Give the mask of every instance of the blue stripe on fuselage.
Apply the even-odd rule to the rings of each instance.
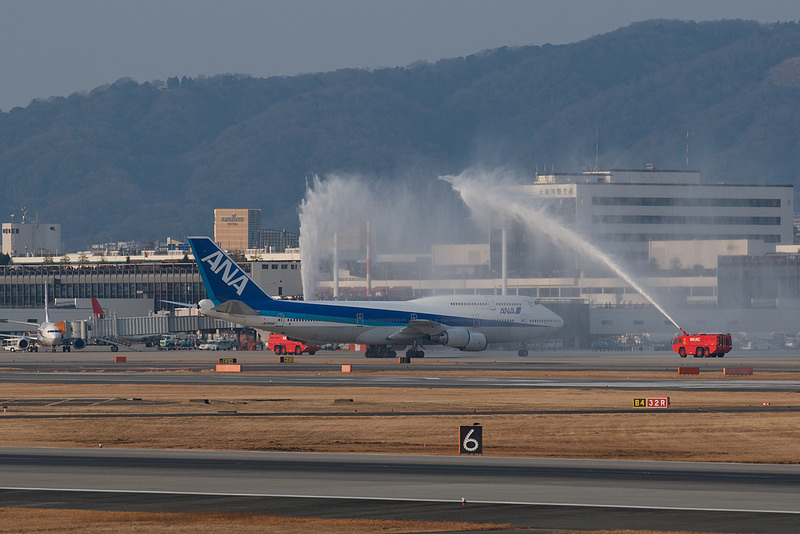
[[[246,303],[266,316],[276,316],[281,313],[287,319],[334,322],[348,324],[362,324],[370,326],[406,326],[412,319],[412,314],[414,319],[434,321],[449,326],[476,327],[474,316],[445,315],[438,313],[413,312],[380,308],[356,306],[340,306],[335,304],[272,300],[268,302]],[[482,327],[496,326],[509,327],[539,327],[544,325],[530,324],[488,319],[479,317],[477,326]],[[408,301],[403,304],[413,304],[413,301]]]
[[[239,300],[266,316],[276,317],[282,314],[286,320],[303,320],[350,324],[363,324],[367,326],[404,326],[414,319],[427,320],[440,323],[448,326],[477,327],[540,327],[544,325],[478,318],[471,315],[454,315],[394,309],[382,309],[380,302],[351,306],[323,303],[288,301],[271,299],[243,270],[208,237],[189,237],[189,241],[209,298],[217,305],[228,300]],[[407,307],[414,306],[413,301],[407,301],[398,306]],[[479,311],[466,309],[465,312]]]

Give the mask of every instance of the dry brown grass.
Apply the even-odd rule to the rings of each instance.
[[[346,533],[351,534],[386,533],[443,532],[513,530],[513,525],[484,523],[342,519],[296,518],[250,514],[185,514],[67,510],[36,510],[20,508],[0,508],[0,533],[52,534],[67,533],[95,534],[137,532],[180,534],[208,534],[220,532],[234,532],[244,534],[269,532],[273,534],[304,534],[311,531],[320,534]],[[666,531],[614,530],[593,531],[592,534],[666,534]],[[672,531],[668,534],[690,534]]]
[[[274,534],[304,534],[308,532],[327,533],[345,532],[354,534],[373,533],[453,532],[469,530],[487,530],[512,527],[508,525],[482,523],[380,520],[297,518],[251,514],[226,514],[220,513],[198,514],[87,511],[79,510],[36,510],[17,508],[0,508],[0,534],[13,533],[71,533],[92,534],[130,532],[166,533],[175,534],[187,533],[196,534],[224,532],[235,532],[239,534],[260,534],[266,532]]]
[[[484,454],[497,456],[608,458],[781,463],[796,463],[800,457],[800,413],[787,407],[800,407],[800,392],[637,392],[598,390],[540,390],[260,387],[123,385],[65,385],[5,384],[2,391],[9,412],[0,416],[3,426],[0,445],[9,446],[105,447],[431,454],[456,455],[458,426],[479,421],[484,428]],[[618,413],[631,408],[633,396],[671,396],[672,410]],[[89,399],[93,401],[80,403],[66,399]],[[31,402],[35,399],[47,399],[51,402]],[[149,417],[129,417],[140,413]]]

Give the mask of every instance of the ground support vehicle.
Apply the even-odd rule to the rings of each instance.
[[[198,346],[198,350],[210,350],[214,351],[229,350],[233,350],[237,347],[235,341],[226,339],[219,339],[203,343]]]
[[[732,349],[732,342],[730,334],[688,334],[682,330],[682,335],[676,337],[673,341],[673,350],[683,358],[690,354],[696,357],[722,357]]]
[[[306,345],[299,341],[286,337],[288,336],[277,334],[269,334],[268,347],[267,345],[268,350],[273,350],[276,355],[289,354],[300,355],[307,352],[309,355],[313,355],[321,348],[317,345]]]
[[[192,341],[184,338],[180,338],[173,335],[164,335],[159,342],[158,350],[186,350],[194,348]]]

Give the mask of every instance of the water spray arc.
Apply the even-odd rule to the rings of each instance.
[[[685,332],[662,306],[658,304],[638,282],[607,254],[547,214],[541,206],[536,206],[529,195],[522,194],[511,185],[497,185],[506,181],[504,177],[488,173],[464,173],[458,176],[445,176],[440,178],[450,183],[454,190],[460,194],[463,200],[474,213],[501,213],[520,221],[530,229],[534,229],[545,234],[551,239],[565,244],[577,251],[588,255],[602,262],[648,301],[680,331]]]

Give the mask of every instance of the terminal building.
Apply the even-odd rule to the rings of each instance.
[[[621,170],[593,171],[575,174],[537,174],[533,183],[521,188],[535,202],[544,207],[549,215],[625,265],[638,270],[649,264],[651,243],[666,241],[746,240],[775,246],[793,244],[793,187],[719,184],[701,184],[698,171],[661,171],[649,166],[646,170]],[[575,254],[553,246],[548,237],[528,232],[515,223],[509,236],[510,260],[509,271],[522,276],[566,269],[591,270],[596,263],[575,258]],[[500,230],[496,228],[492,234],[492,270],[499,272]],[[682,265],[691,266],[695,264],[692,247],[688,247],[681,259]]]

